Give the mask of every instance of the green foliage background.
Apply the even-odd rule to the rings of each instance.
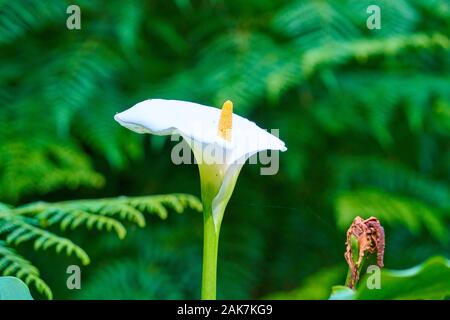
[[[123,298],[197,299],[200,293],[202,234],[202,218],[194,199],[184,202],[175,196],[167,203],[158,198],[139,198],[131,206],[114,197],[175,193],[200,194],[197,167],[173,165],[170,160],[170,139],[133,134],[113,121],[113,115],[146,98],[182,99],[219,107],[225,99],[233,100],[236,113],[247,116],[265,128],[277,128],[289,151],[280,155],[280,172],[275,176],[260,176],[258,166],[248,165],[243,170],[224,218],[219,255],[218,298],[262,298],[276,292],[297,290],[295,298],[328,298],[332,285],[343,284],[346,273],[344,254],[345,231],[355,216],[378,216],[386,230],[386,266],[391,269],[408,268],[435,255],[450,256],[450,3],[445,0],[412,0],[272,1],[266,0],[224,1],[214,0],[124,1],[0,0],[0,203],[0,270],[4,271],[13,260],[36,279],[43,279],[53,289],[53,296],[60,299]],[[63,232],[89,254],[92,263],[82,267],[82,290],[69,291],[66,286],[66,266],[81,263],[74,254],[68,257],[38,250],[41,234],[28,225],[57,234],[62,232],[55,225],[76,227],[87,222],[72,215],[79,208],[78,217],[95,214],[90,225],[101,229],[104,224],[121,236],[121,225],[103,218],[117,214],[129,231],[122,241],[112,234],[79,228]],[[79,202],[67,213],[57,205],[53,211],[37,200],[60,203],[65,200],[107,197],[106,203],[93,200],[93,208]],[[150,215],[145,226],[128,210],[159,212],[165,218],[169,207],[189,210],[183,215],[170,214],[165,221]],[[373,3],[381,7],[382,27],[379,31],[366,29],[367,7]],[[72,3],[81,6],[81,30],[66,29],[66,8]],[[45,297],[45,282],[32,289],[35,297]],[[43,241],[58,247],[59,240],[45,233]],[[18,253],[28,258],[39,270],[22,259]],[[22,205],[32,202],[34,207],[23,210]]]

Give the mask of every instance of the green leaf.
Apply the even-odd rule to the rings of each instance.
[[[443,257],[434,257],[422,264],[413,268],[404,270],[383,270],[381,274],[381,289],[377,290],[369,290],[365,285],[358,288],[356,299],[360,299],[425,299],[443,299],[450,295],[450,261]],[[362,279],[361,284],[366,282],[367,276]]]
[[[343,286],[335,286],[332,288],[332,292],[330,297],[329,300],[353,300],[355,295],[355,292],[351,289],[349,287]]]
[[[443,257],[433,257],[422,264],[412,268],[403,270],[381,270],[381,289],[370,289],[364,285],[370,275],[365,276],[360,280],[360,285],[355,292],[346,287],[340,286],[333,287],[330,300],[346,300],[350,299],[359,300],[422,300],[420,299],[431,300],[444,299],[450,296],[450,261]]]
[[[8,277],[0,277],[0,300],[33,300],[29,290],[25,283],[18,278],[14,277],[6,276]]]

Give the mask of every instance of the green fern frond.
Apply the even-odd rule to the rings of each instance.
[[[13,202],[17,201],[21,197],[31,193],[44,194],[60,188],[63,186],[70,189],[75,189],[82,186],[97,188],[101,187],[104,183],[104,178],[99,174],[93,171],[90,163],[87,157],[81,153],[79,149],[74,145],[68,144],[63,145],[42,139],[43,140],[21,141],[13,141],[0,144],[0,181],[1,199]]]
[[[358,39],[336,44],[327,44],[310,50],[305,53],[302,58],[302,67],[306,75],[311,75],[319,66],[328,65],[326,66],[343,64],[353,59],[361,61],[366,61],[369,57],[382,55],[391,56],[397,54],[408,48],[423,49],[430,49],[435,48],[448,49],[450,46],[450,40],[446,35],[438,33],[431,35],[419,33],[418,34],[394,36],[383,39]]]
[[[338,195],[335,200],[335,206],[337,222],[340,228],[346,230],[356,216],[367,218],[371,216],[376,216],[383,223],[391,225],[401,224],[408,228],[411,232],[416,234],[424,228],[428,229],[433,236],[444,242],[448,239],[446,226],[444,218],[446,212],[434,207],[429,206],[413,198],[403,197],[375,190],[366,189],[344,192]]]
[[[55,210],[53,207],[40,213],[35,216],[41,223],[50,226],[55,224],[59,224],[62,231],[69,229],[74,229],[82,225],[86,225],[88,229],[92,229],[94,226],[99,230],[115,231],[120,239],[126,238],[126,230],[123,224],[115,219],[103,216],[105,215],[91,213],[79,209],[69,210],[71,211]]]
[[[31,31],[40,29],[46,24],[59,19],[64,19],[65,11],[67,7],[63,1],[47,1],[45,2],[37,0],[22,0],[18,1],[5,1],[0,4],[0,46],[13,41]]]
[[[286,36],[296,39],[294,43],[302,49],[306,49],[332,42],[342,41],[357,37],[359,35],[359,31],[349,18],[345,14],[345,10],[340,9],[343,4],[338,5],[332,2],[322,1],[312,1],[308,2],[300,1],[295,1],[280,11],[275,17],[273,23],[274,29]],[[347,13],[352,12],[348,9]]]
[[[430,205],[445,210],[450,208],[450,204],[447,199],[450,199],[450,190],[447,185],[442,181],[438,181],[422,175],[398,163],[394,163],[377,157],[353,157],[341,157],[333,160],[333,172],[336,172],[336,177],[337,189],[344,190],[351,188],[374,187],[387,192],[398,194],[422,200]]]
[[[15,208],[0,202],[0,235],[4,236],[8,245],[18,245],[24,242],[32,241],[34,250],[54,248],[58,254],[66,251],[67,255],[76,255],[85,266],[91,261],[85,250],[69,240],[45,229],[58,224],[62,231],[85,226],[89,229],[115,231],[121,240],[126,236],[126,228],[118,219],[134,223],[141,227],[145,226],[145,218],[143,213],[154,214],[166,220],[169,208],[180,214],[189,208],[198,211],[202,210],[201,202],[195,197],[187,194],[165,195],[78,200],[53,203],[37,202]],[[7,248],[3,241],[0,241],[0,272],[7,274],[14,274],[23,279],[27,283],[34,283],[37,289],[48,297],[52,297],[51,291],[44,281],[40,279],[38,270],[26,260],[19,256],[11,249]]]
[[[6,243],[16,245],[28,241],[33,241],[33,246],[35,250],[41,249],[45,250],[49,248],[54,247],[57,253],[59,253],[65,250],[67,255],[75,254],[81,261],[85,265],[89,264],[90,258],[84,250],[70,240],[56,235],[35,225],[36,221],[32,219],[20,216],[9,211],[0,212],[0,233],[6,236]]]
[[[115,217],[135,223],[142,227],[145,225],[145,219],[142,213],[156,214],[162,219],[166,219],[168,215],[168,208],[174,209],[177,213],[181,213],[186,209],[192,209],[198,211],[202,211],[202,203],[194,196],[186,194],[170,194],[168,195],[157,195],[134,197],[125,197],[79,200],[73,200],[54,203],[38,202],[22,206],[12,210],[16,214],[37,218],[43,224],[62,224],[64,221],[64,229],[69,228],[75,228],[82,224],[90,224],[91,227],[95,225],[101,228],[111,220],[103,220],[106,216]],[[91,214],[93,215],[92,219],[88,219]],[[71,218],[67,217],[74,214]]]
[[[80,108],[74,117],[72,122],[75,124],[73,130],[75,136],[80,138],[94,153],[104,157],[113,168],[122,168],[132,160],[142,159],[142,147],[141,149],[142,140],[140,136],[132,135],[125,131],[113,121],[110,120],[114,114],[122,109],[126,102],[121,102],[121,97],[115,92],[114,87],[107,88],[100,94],[96,94],[93,99],[97,107],[89,109],[89,116],[85,116],[86,108]]]
[[[377,140],[383,147],[388,147],[394,143],[393,137],[396,129],[392,125],[397,117],[406,115],[405,125],[416,133],[422,133],[425,127],[444,135],[449,131],[445,129],[446,124],[445,120],[446,106],[450,100],[450,96],[447,89],[450,83],[450,79],[446,76],[422,73],[419,77],[399,72],[380,73],[376,71],[368,71],[366,72],[349,72],[332,75],[332,84],[328,85],[328,93],[321,96],[315,104],[313,111],[313,115],[323,129],[331,133],[357,132],[359,134],[371,136]],[[401,82],[405,84],[395,90],[389,89]]]
[[[171,208],[178,213],[182,213],[186,207],[200,212],[202,211],[202,205],[200,201],[194,196],[186,194],[172,194],[170,195],[159,195],[148,197],[141,197],[129,198],[123,197],[119,199],[140,210],[146,212],[155,213],[162,219],[167,219],[167,211],[165,207]]]
[[[4,241],[0,241],[0,271],[4,276],[13,275],[21,279],[28,285],[34,284],[39,293],[45,295],[48,299],[52,299],[53,295],[51,290],[42,278],[41,280],[39,270],[34,266],[27,260],[21,256],[14,250],[8,247]]]
[[[73,48],[68,48],[63,52],[59,52],[55,53],[56,57],[52,63],[45,68],[42,75],[46,80],[43,84],[43,97],[50,107],[52,113],[55,118],[55,122],[59,134],[63,136],[68,136],[71,121],[76,112],[82,109],[86,110],[88,103],[95,103],[93,100],[96,90],[107,84],[111,77],[115,66],[113,53],[93,39],[80,43],[76,43]]]

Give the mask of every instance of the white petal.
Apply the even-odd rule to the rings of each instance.
[[[175,133],[181,133],[182,135],[203,143],[211,143],[217,140],[215,135],[210,134],[213,130],[217,131],[217,128],[220,110],[218,109],[190,102],[174,100],[154,99],[150,99],[139,103],[127,110],[118,114],[114,117],[120,124],[134,131],[141,133],[150,133],[158,135],[169,135]]]
[[[180,133],[184,137],[198,142],[204,144],[215,144],[226,149],[233,149],[233,154],[227,153],[227,162],[231,163],[244,156],[248,153],[254,153],[259,151],[268,149],[273,150],[286,150],[284,143],[280,140],[259,127],[254,123],[240,116],[233,114],[232,125],[232,139],[230,143],[217,135],[218,125],[221,110],[219,109],[190,102],[174,100],[154,99],[150,99],[139,103],[127,110],[118,114],[114,117],[121,125],[139,133],[150,133],[158,135],[170,135],[176,133]]]

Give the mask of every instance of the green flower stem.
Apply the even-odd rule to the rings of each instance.
[[[203,260],[202,281],[201,300],[216,300],[217,263],[219,237],[221,221],[214,222],[212,205],[215,197],[219,191],[223,181],[223,172],[221,166],[207,165],[203,166],[199,165],[201,184],[201,189],[204,217],[204,237]]]
[[[216,300],[216,290],[217,268],[218,245],[219,239],[219,234],[216,230],[213,219],[211,207],[210,205],[204,205],[204,236],[203,259],[202,285],[201,298],[203,300]]]

